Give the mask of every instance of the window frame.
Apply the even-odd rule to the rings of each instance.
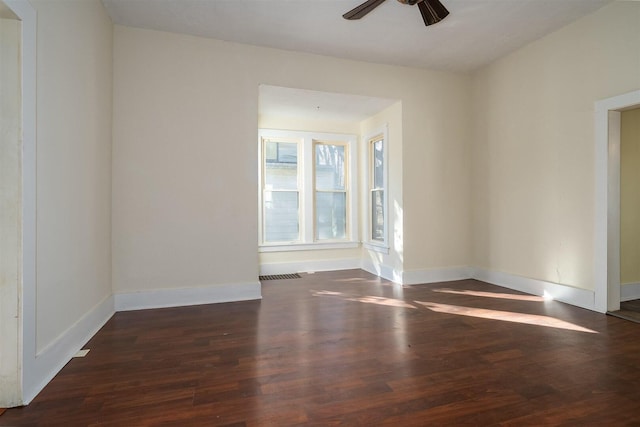
[[[349,219],[349,215],[351,208],[350,196],[353,190],[350,186],[350,170],[349,163],[352,156],[350,153],[348,142],[340,141],[326,141],[313,138],[312,142],[313,162],[313,183],[312,187],[313,209],[313,221],[314,225],[313,232],[313,238],[315,243],[332,242],[340,242],[349,241],[350,231],[355,226]],[[335,239],[319,239],[318,235],[317,218],[318,211],[317,208],[317,193],[345,193],[345,238]],[[345,177],[344,190],[330,189],[318,189],[317,184],[317,180],[316,147],[320,145],[328,145],[344,147],[344,158],[345,156],[344,173]]]
[[[365,248],[384,253],[389,253],[389,211],[388,207],[389,193],[388,167],[389,163],[388,147],[389,143],[388,134],[388,125],[384,124],[381,128],[377,129],[364,138],[366,148],[366,179],[364,195],[366,199],[366,215],[364,236],[363,245]],[[373,208],[372,197],[373,191],[383,190],[383,200],[382,204],[384,224],[383,225],[383,241],[373,239]],[[383,176],[382,177],[383,183],[382,187],[374,187],[375,183],[374,174],[375,173],[373,148],[374,144],[382,139]]]
[[[357,139],[357,135],[330,133],[280,130],[272,129],[259,129],[258,145],[259,159],[259,252],[273,252],[303,250],[350,248],[359,246],[358,226]],[[284,242],[264,242],[265,222],[264,214],[265,168],[265,146],[267,141],[276,142],[286,142],[299,141],[298,150],[299,240]],[[345,146],[345,169],[346,207],[346,237],[342,239],[316,239],[315,172],[315,147],[316,143]]]
[[[263,245],[285,245],[296,244],[300,242],[302,237],[302,216],[301,218],[303,200],[302,191],[301,165],[302,145],[303,141],[299,138],[279,137],[265,137],[260,139],[259,148],[260,157],[259,164],[259,180],[260,185],[259,194],[260,241]],[[264,196],[266,191],[277,192],[298,192],[298,239],[278,242],[265,242],[263,232],[265,228]],[[266,144],[269,142],[282,143],[295,143],[297,146],[297,156],[298,160],[296,170],[296,181],[297,185],[296,190],[280,189],[276,189],[266,190],[266,170],[265,166],[266,160]]]

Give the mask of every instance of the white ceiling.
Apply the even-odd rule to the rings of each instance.
[[[387,0],[362,20],[348,21],[342,18],[343,14],[365,0],[102,0],[115,24],[194,35],[242,43],[372,62],[464,72],[472,71],[601,7],[612,0],[440,0],[451,13],[446,19],[435,25],[425,28],[417,6],[404,5],[394,0]]]

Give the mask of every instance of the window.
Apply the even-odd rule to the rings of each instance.
[[[370,141],[371,176],[370,181],[372,185],[370,186],[371,218],[371,240],[384,243],[384,190],[383,167],[383,139],[380,137]]]
[[[381,247],[388,248],[387,239],[387,225],[388,221],[387,208],[387,154],[386,139],[387,132],[386,127],[373,136],[368,138],[368,154],[367,158],[368,162],[368,225],[366,246],[375,249]]]
[[[345,159],[348,150],[345,145],[328,144],[315,142],[315,196],[316,240],[337,239],[345,239],[347,231],[347,200],[346,171]]]
[[[274,140],[266,139],[264,143],[264,171],[263,200],[264,230],[263,238],[265,243],[286,242],[298,241],[300,236],[299,211],[300,198],[298,168],[298,150],[299,143],[295,141]]]
[[[352,135],[324,134],[270,130],[260,130],[260,137],[260,230],[260,241],[261,251],[349,247],[357,245],[357,216],[355,198],[355,162],[351,153],[355,152],[356,137]]]

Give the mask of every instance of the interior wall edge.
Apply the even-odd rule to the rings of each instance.
[[[372,274],[376,275],[385,279],[399,284],[402,283],[402,271],[395,269],[392,267],[381,262],[377,262],[372,259],[362,259],[361,264],[361,268],[366,271]]]

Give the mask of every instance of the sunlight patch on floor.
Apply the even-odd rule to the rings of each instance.
[[[398,286],[402,287],[402,285],[392,282],[381,279],[380,278],[376,279],[354,278],[349,278],[345,279],[334,279],[333,282],[340,282],[351,283],[356,282],[373,284],[381,286],[389,286],[393,287]]]
[[[362,296],[335,291],[325,290],[311,290],[312,295],[318,297],[332,297],[350,301],[391,307],[416,309],[423,307],[435,312],[510,322],[590,333],[597,333],[596,331],[559,319],[548,316],[478,308],[424,301],[413,301],[416,305],[401,299],[370,295]],[[488,292],[464,291],[456,291],[449,289],[441,289],[435,291],[457,294],[480,296],[489,296],[499,298],[508,296],[532,298],[538,299],[524,299],[534,301],[544,301],[544,298],[525,295],[499,294]]]
[[[312,291],[312,296],[328,296],[339,297],[347,301],[351,301],[365,303],[387,306],[405,308],[417,309],[418,307],[399,299],[390,298],[378,296],[361,296],[351,295],[340,292],[323,290],[324,291]]]
[[[521,301],[544,302],[545,298],[543,297],[532,295],[510,294],[506,293],[499,293],[483,291],[461,290],[457,290],[445,288],[440,289],[433,289],[434,292],[444,293],[460,295],[465,295],[483,297],[503,299],[517,300]]]
[[[429,302],[417,301],[414,302],[425,307],[435,312],[459,315],[488,319],[542,326],[569,330],[590,333],[596,333],[598,332],[562,320],[547,316],[527,314],[504,311],[477,308]]]
[[[375,304],[380,305],[396,307],[416,309],[417,307],[413,305],[401,300],[383,297],[375,296],[363,296],[365,297],[345,298],[349,301],[354,301],[358,302]]]

